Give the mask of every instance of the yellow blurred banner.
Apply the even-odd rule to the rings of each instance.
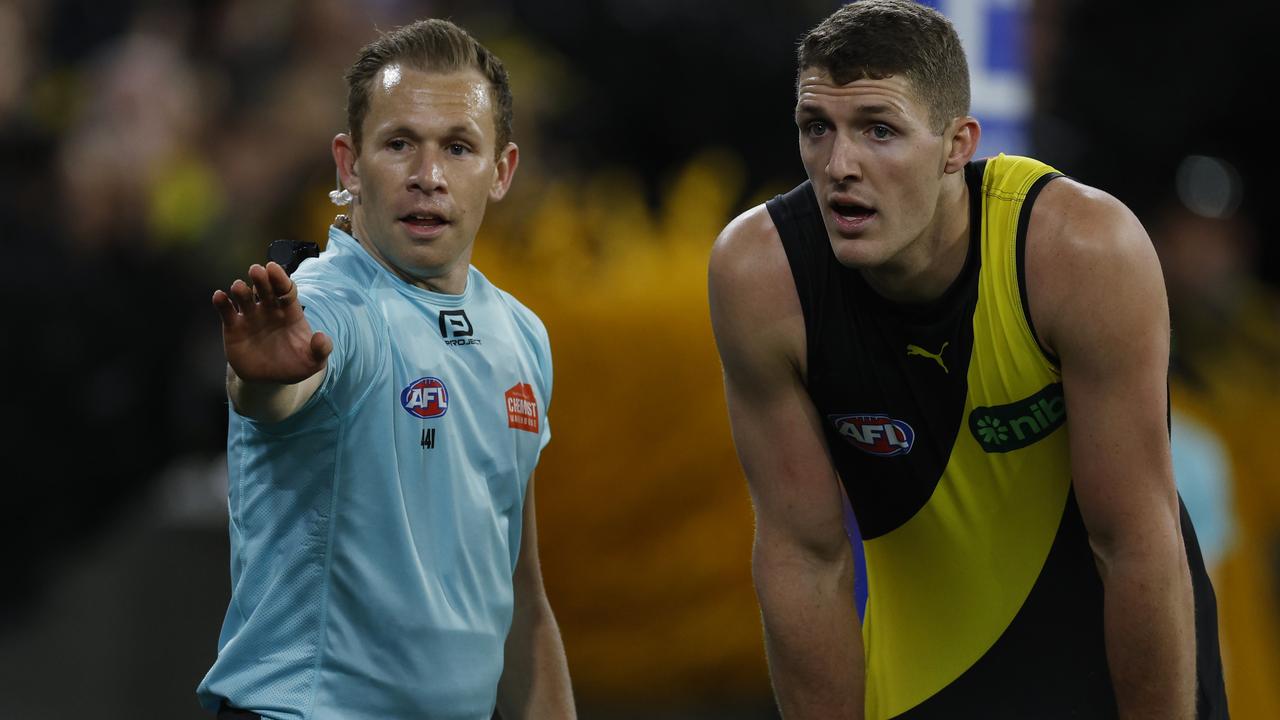
[[[638,180],[614,170],[576,185],[520,178],[532,192],[495,207],[477,244],[474,265],[537,312],[548,328],[554,353],[555,385],[549,413],[554,435],[537,472],[540,547],[548,592],[560,622],[578,695],[587,699],[651,704],[729,698],[769,698],[758,610],[750,579],[752,511],[729,433],[719,367],[706,304],[706,261],[713,239],[732,214],[741,186],[742,169],[733,156],[713,151],[694,160],[669,186],[658,211],[650,211]]]

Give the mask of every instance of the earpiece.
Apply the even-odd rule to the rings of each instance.
[[[335,169],[335,179],[336,189],[328,194],[330,201],[337,206],[341,207],[351,205],[353,201],[353,196],[351,192],[343,187],[340,174]]]

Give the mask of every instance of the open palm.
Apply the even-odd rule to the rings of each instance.
[[[323,369],[333,342],[321,332],[313,333],[298,301],[296,287],[280,265],[270,261],[266,267],[255,264],[249,270],[250,285],[237,278],[228,291],[216,290],[212,300],[221,317],[225,355],[236,375],[246,382],[288,384],[298,383]]]

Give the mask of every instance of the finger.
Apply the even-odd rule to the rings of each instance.
[[[232,310],[238,314],[240,309],[235,297],[231,293],[229,289],[226,291],[218,290],[215,295],[219,293],[226,298],[228,303],[230,303]],[[234,280],[233,285],[234,287]]]
[[[333,348],[333,344],[331,339],[321,332],[317,332],[313,334],[310,343],[310,348],[314,359],[318,362],[322,362],[327,359]]]
[[[274,262],[269,262],[266,267],[267,275],[272,291],[278,305],[286,305],[296,299],[297,293],[296,285],[280,265]]]
[[[226,327],[233,325],[238,320],[238,313],[229,296],[223,290],[216,290],[213,295],[212,301],[220,316],[222,324]]]
[[[274,307],[276,303],[275,293],[268,276],[266,268],[259,264],[254,264],[249,269],[249,276],[257,301],[267,307]]]
[[[252,288],[242,280],[238,279],[232,283],[229,290],[229,294],[236,305],[241,314],[246,315],[254,311],[255,306]]]

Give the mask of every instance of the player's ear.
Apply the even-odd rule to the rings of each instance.
[[[949,124],[944,133],[946,144],[946,153],[943,171],[948,174],[961,171],[972,158],[976,152],[981,134],[981,128],[976,118],[969,116],[957,117]]]
[[[356,166],[358,151],[353,139],[348,133],[339,133],[333,140],[331,150],[340,179],[343,187],[350,191],[353,196],[358,198],[360,194],[360,182]]]
[[[495,202],[501,200],[507,192],[514,176],[519,160],[519,150],[516,144],[509,142],[499,154],[495,166],[494,179],[489,192],[490,199]]]

